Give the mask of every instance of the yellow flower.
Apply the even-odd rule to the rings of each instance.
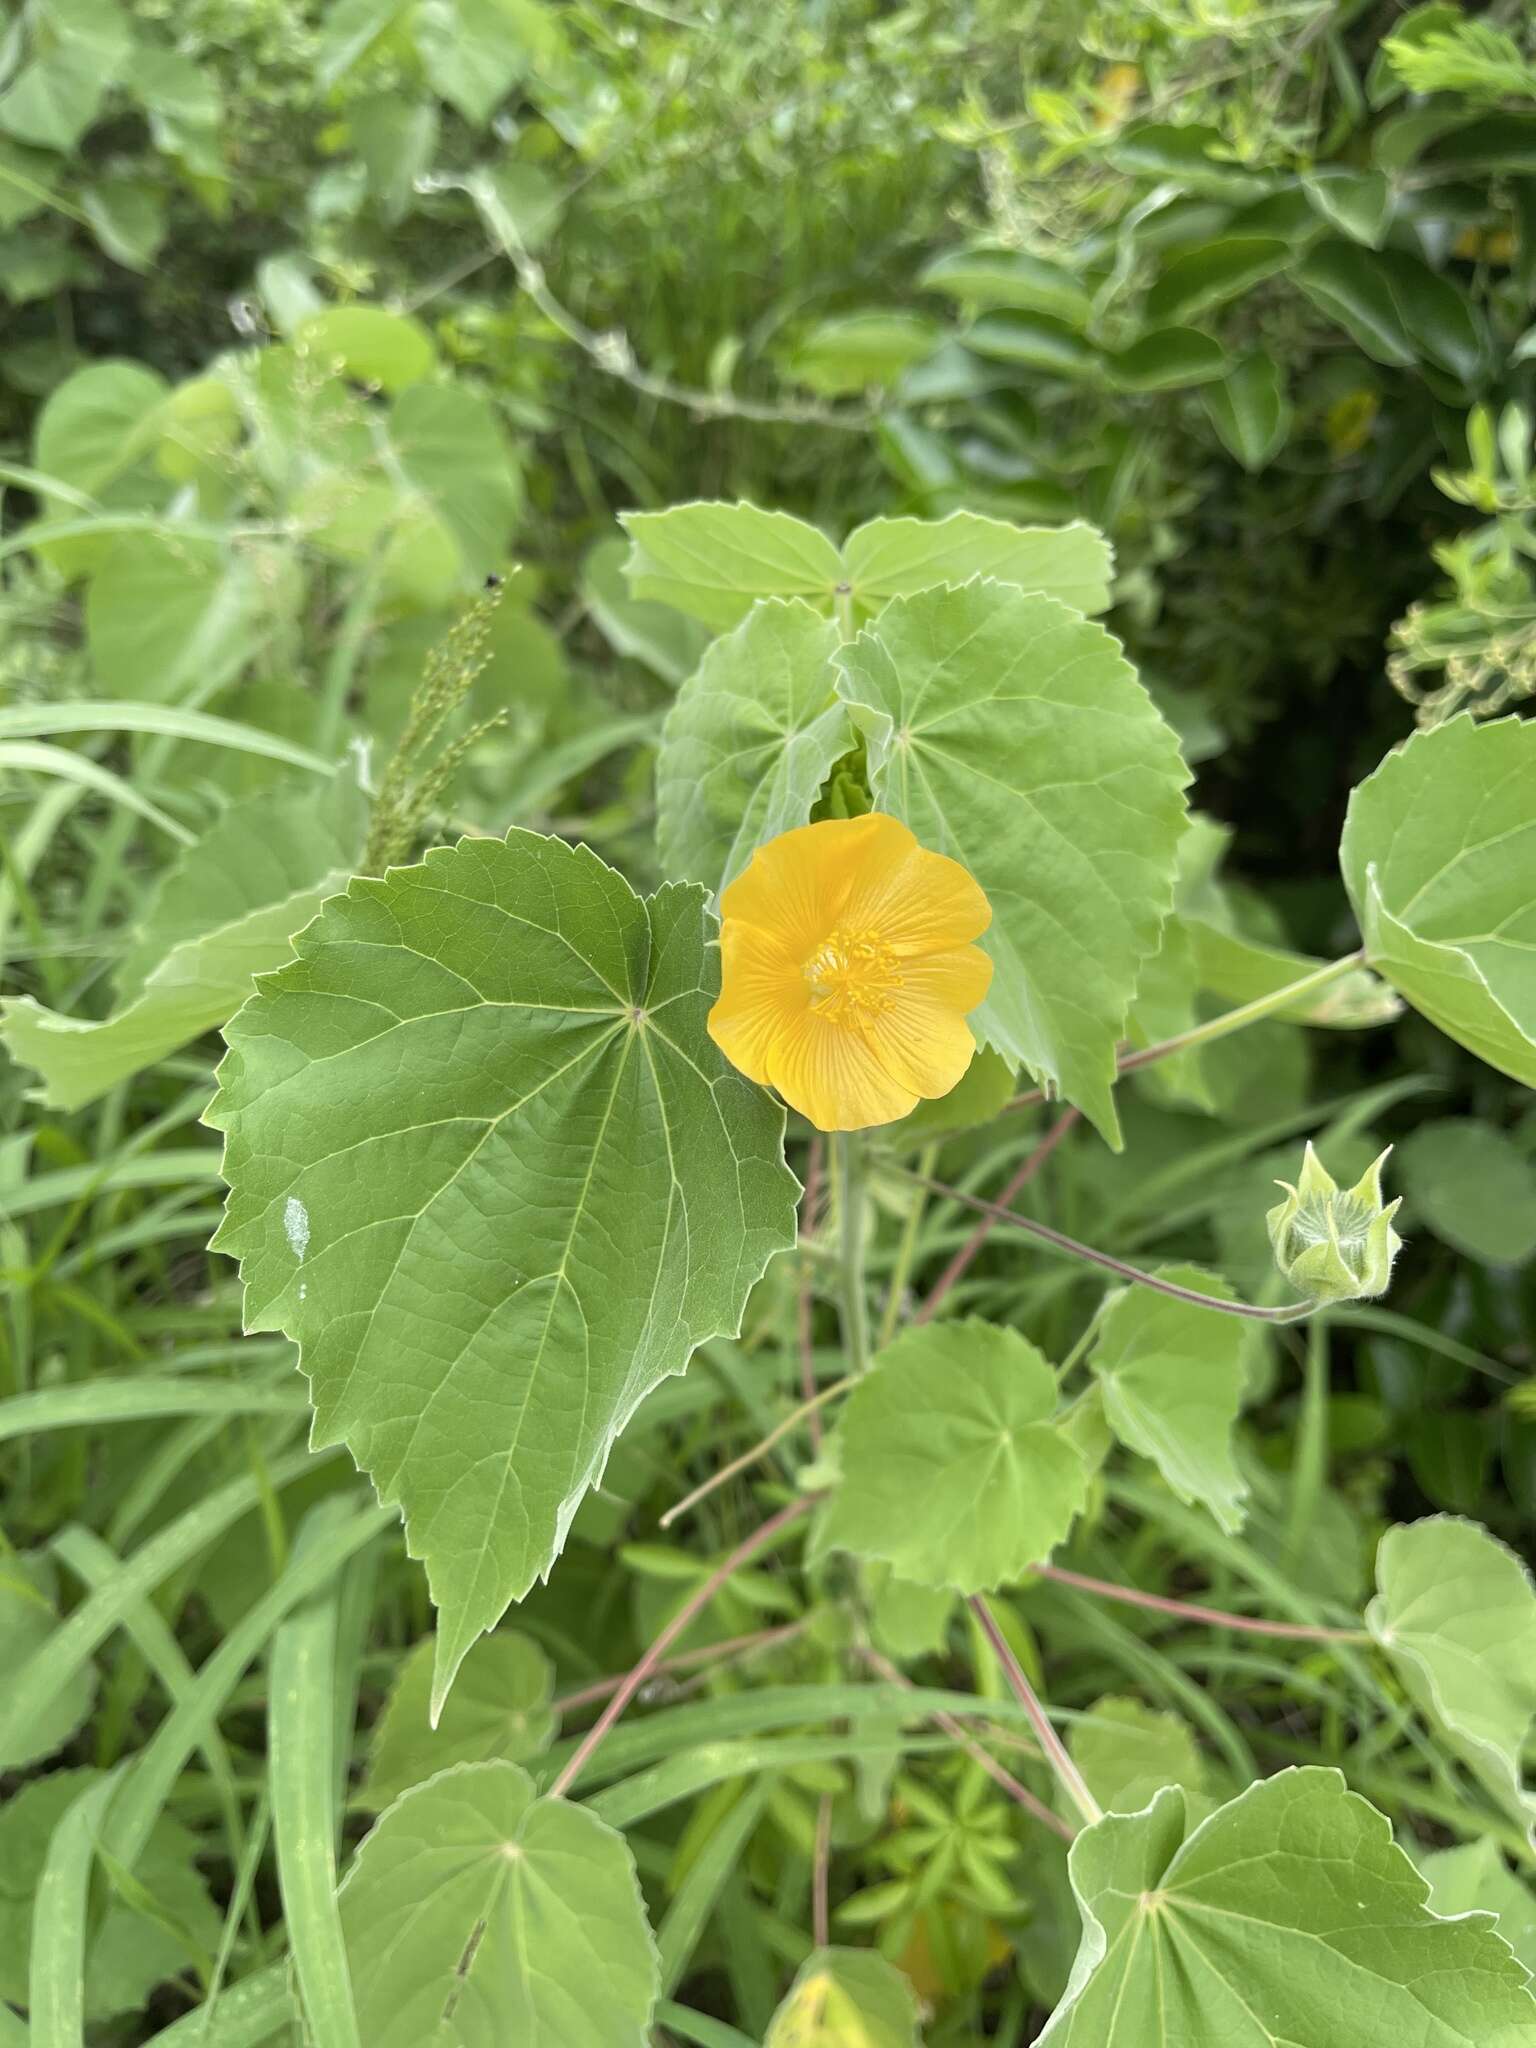
[[[912,1111],[919,1099],[943,1097],[961,1080],[976,1048],[965,1018],[988,992],[993,963],[971,943],[990,923],[991,909],[980,887],[960,863],[922,848],[907,827],[888,815],[807,824],[767,842],[721,897],[722,990],[707,1022],[712,1039],[739,1070],[776,1091],[820,1130],[851,1130],[890,1122]]]

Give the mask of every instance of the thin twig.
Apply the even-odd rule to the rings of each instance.
[[[631,1700],[661,1664],[669,1647],[704,1609],[733,1574],[765,1548],[787,1527],[814,1507],[816,1496],[804,1495],[788,1503],[746,1537],[694,1591],[615,1690],[606,1707],[551,1785],[549,1797],[564,1796],[593,1758]]]
[[[922,1324],[928,1321],[982,1249],[993,1227],[995,1219],[987,1216],[976,1228],[972,1234],[954,1255],[914,1317],[914,1323]],[[1038,1173],[1057,1146],[1079,1119],[1080,1112],[1070,1105],[1038,1142],[1000,1194],[997,1205],[1005,1211],[1021,1191]]]
[[[1367,962],[1364,948],[1332,961],[1289,984],[1152,1045],[1122,1052],[1116,1060],[1115,1078],[1203,1044],[1210,1043],[1275,1014]],[[1010,1111],[1040,1104],[1048,1098],[1042,1089],[1020,1092],[1003,1106]]]
[[[728,1639],[663,1659],[655,1668],[656,1675],[702,1670],[782,1644],[803,1634],[809,1624],[804,1618],[794,1622]],[[563,1716],[581,1707],[606,1700],[624,1684],[628,1674],[622,1673],[595,1681],[555,1698],[552,1703],[553,1710]]]
[[[823,1794],[819,1804],[814,1842],[812,1900],[813,1942],[818,1949],[827,1948],[830,1937],[828,1886],[829,1874],[832,1801],[830,1794]]]
[[[1259,1635],[1309,1641],[1367,1642],[1371,1640],[1368,1631],[1272,1621],[1238,1614],[1125,1587],[1051,1565],[1036,1565],[1035,1576],[1102,1598],[1178,1617],[1183,1620],[1210,1624],[1237,1631]]]
[[[1103,1818],[1102,1811],[1054,1729],[1040,1701],[1000,1629],[983,1595],[971,1595],[969,1602],[991,1644],[1007,1682],[1030,1719],[1051,1768],[1087,1824],[1092,1825]]]
[[[1213,1311],[1274,1324],[1298,1322],[1312,1312],[1313,1304],[1301,1302],[1271,1309],[1202,1293],[1142,1270],[1012,1210],[902,1168],[892,1168],[903,1177],[957,1203],[1053,1245],[1061,1251],[1112,1272],[1124,1280]]]
[[[687,1511],[733,1477],[755,1464],[786,1435],[793,1431],[803,1419],[819,1415],[819,1410],[852,1386],[854,1378],[850,1375],[833,1383],[813,1394],[810,1400],[802,1403],[769,1432],[740,1455],[718,1470],[660,1517],[659,1528],[667,1529]]]
[[[957,1718],[943,1710],[935,1710],[927,1717],[969,1755],[1004,1792],[1035,1819],[1070,1842],[1076,1833],[1072,1825],[1056,1813],[1017,1779],[972,1736]],[[864,1658],[888,1682],[909,1690],[916,1690],[912,1682],[893,1664],[870,1646],[863,1649]]]

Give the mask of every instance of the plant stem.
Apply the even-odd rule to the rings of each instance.
[[[1123,1054],[1117,1061],[1116,1078],[1168,1057],[1220,1039],[1272,1015],[1324,987],[1366,962],[1363,947],[1331,962],[1292,983],[1155,1044]],[[1005,1107],[1013,1109],[1035,1105],[1046,1099],[1043,1091],[1036,1089],[1016,1095]]]
[[[1049,1765],[1088,1826],[1104,1818],[1102,1811],[1067,1752],[982,1595],[971,1595],[969,1602],[991,1644],[1007,1682],[1030,1719]]]
[[[834,591],[834,614],[841,639],[845,642],[851,641],[856,633],[851,585],[845,582],[837,585]]]
[[[1035,1176],[1058,1145],[1080,1118],[1076,1108],[1069,1106],[1039,1140],[1002,1191],[998,1199],[998,1207],[1006,1212],[1014,1199]],[[915,1323],[922,1324],[929,1320],[984,1246],[996,1219],[988,1215],[954,1255],[914,1317]],[[920,1168],[925,1174],[932,1171],[925,1156]]]
[[[827,1947],[830,1938],[828,1889],[832,1803],[831,1794],[823,1794],[819,1804],[815,1834],[813,1862],[812,1907],[813,1941],[818,1950]]]
[[[892,1340],[899,1322],[903,1300],[915,1253],[916,1243],[926,1204],[926,1196],[920,1194],[911,1207],[904,1225],[878,1334],[877,1349],[881,1349]],[[933,1173],[940,1148],[936,1142],[924,1147],[919,1156],[918,1170],[925,1175]],[[916,1321],[926,1319],[920,1311]]]
[[[1112,1272],[1124,1280],[1213,1311],[1274,1324],[1289,1324],[1312,1314],[1312,1303],[1299,1302],[1276,1308],[1267,1308],[1205,1294],[1146,1272],[1016,1212],[905,1169],[896,1168],[906,1178],[968,1208],[1034,1236],[1068,1254]]]
[[[659,1528],[667,1529],[686,1512],[734,1476],[751,1467],[802,1421],[845,1392],[854,1384],[854,1375],[846,1376],[814,1394],[810,1400],[802,1403],[754,1445],[718,1470],[660,1517]]]
[[[797,1293],[797,1327],[802,1395],[807,1405],[813,1401],[816,1391],[814,1352],[814,1270],[810,1247],[816,1224],[822,1173],[822,1141],[819,1133],[812,1138],[809,1150],[800,1219],[800,1252]],[[812,1446],[819,1453],[823,1441],[819,1409],[808,1408]]]
[[[1069,1842],[1074,1838],[1075,1830],[1017,1779],[974,1738],[957,1718],[943,1711],[935,1711],[928,1717],[977,1763],[1001,1789],[1035,1819]],[[866,1647],[863,1653],[866,1660],[887,1682],[912,1690],[912,1682],[892,1663],[871,1647]]]
[[[806,1618],[784,1625],[739,1636],[660,1660],[655,1672],[683,1672],[726,1662],[733,1658],[779,1645],[803,1634],[808,1626]],[[556,1698],[552,1702],[553,1710],[563,1715],[583,1706],[606,1700],[626,1682],[627,1673],[597,1680]]]
[[[1370,1642],[1368,1631],[1273,1621],[1237,1614],[1113,1584],[1060,1567],[1041,1565],[1034,1567],[1035,1576],[1099,1597],[1188,1620],[1261,1636],[1316,1642],[1331,1641]]]
[[[1295,1443],[1283,1554],[1288,1569],[1294,1570],[1316,1521],[1316,1516],[1326,1479],[1328,1458],[1329,1346],[1326,1314],[1316,1314],[1308,1327],[1302,1399]]]
[[[633,1697],[660,1666],[671,1643],[681,1635],[734,1573],[771,1544],[781,1531],[812,1509],[816,1497],[807,1495],[791,1501],[745,1538],[695,1590],[617,1687],[604,1710],[551,1785],[549,1797],[564,1797],[597,1752]]]
[[[867,1370],[869,1351],[864,1272],[864,1156],[862,1132],[841,1133],[833,1140],[838,1182],[843,1340],[849,1374],[855,1377]]]

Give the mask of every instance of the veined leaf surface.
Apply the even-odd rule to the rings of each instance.
[[[299,1341],[316,1411],[315,1444],[345,1441],[387,1501],[403,1505],[410,1548],[425,1560],[439,1618],[435,1712],[467,1648],[552,1564],[578,1505],[637,1403],[708,1335],[737,1329],[746,1294],[773,1251],[794,1241],[796,1183],[782,1161],[783,1112],[715,1052],[704,1027],[719,975],[701,890],[670,886],[645,902],[588,850],[516,830],[505,840],[465,840],[381,881],[356,880],[302,936],[297,961],[269,979],[233,1023],[210,1121],[227,1132],[228,1211],[216,1243],[242,1260],[248,1327],[285,1330]]]

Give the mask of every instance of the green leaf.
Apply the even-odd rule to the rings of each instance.
[[[1092,312],[1092,299],[1080,279],[1064,267],[1018,250],[982,245],[941,255],[920,272],[917,282],[922,289],[940,292],[975,308],[1008,307],[1047,314],[1080,327],[1086,324]]]
[[[1068,1748],[1097,1802],[1108,1812],[1135,1813],[1146,1807],[1165,1785],[1182,1787],[1191,1812],[1205,1810],[1205,1766],[1188,1725],[1175,1714],[1152,1709],[1136,1698],[1105,1696],[1071,1726]]]
[[[129,975],[146,974],[135,998],[100,1022],[59,1015],[26,996],[0,1003],[0,1038],[13,1058],[42,1075],[41,1100],[71,1110],[94,1100],[112,1086],[229,1019],[252,992],[253,980],[291,958],[291,939],[313,918],[326,898],[345,886],[361,855],[369,811],[353,776],[342,774],[321,795],[263,794],[232,808],[169,872],[145,929],[125,964]]]
[[[158,187],[146,180],[123,177],[104,177],[80,189],[80,203],[103,250],[116,261],[138,271],[148,271],[169,230],[165,203]]]
[[[1137,1286],[1114,1294],[1100,1315],[1091,1364],[1103,1387],[1107,1417],[1117,1437],[1132,1450],[1152,1460],[1180,1500],[1203,1503],[1229,1534],[1241,1527],[1247,1485],[1233,1457],[1232,1436],[1247,1379],[1245,1356],[1249,1334],[1241,1320]],[[1234,1295],[1223,1279],[1196,1266],[1156,1268],[1157,1277],[1228,1300]]]
[[[1288,439],[1293,415],[1279,367],[1270,357],[1256,354],[1239,361],[1221,382],[1207,385],[1200,394],[1215,431],[1228,451],[1252,474],[1266,467]]]
[[[1182,1791],[1166,1788],[1144,1813],[1111,1816],[1078,1834],[1068,1861],[1085,1928],[1065,1997],[1038,2040],[1042,2048],[1295,2048],[1347,2043],[1353,2048],[1518,2048],[1529,2039],[1536,2012],[1520,1966],[1484,1919],[1439,1920],[1426,1907],[1427,1886],[1392,1839],[1388,1823],[1328,1768],[1290,1769],[1255,1785],[1189,1831]]]
[[[1017,1092],[1016,1068],[989,1049],[983,1048],[976,1053],[960,1082],[945,1096],[922,1101],[905,1117],[883,1129],[883,1143],[906,1150],[949,1132],[989,1124]]]
[[[1395,202],[1392,185],[1382,170],[1356,170],[1335,166],[1324,166],[1300,178],[1303,191],[1318,215],[1353,241],[1379,249],[1394,209]]]
[[[0,1668],[14,1674],[57,1628],[57,1572],[49,1555],[13,1551],[0,1560]],[[0,1769],[13,1772],[56,1753],[75,1734],[91,1710],[97,1691],[95,1667],[87,1662],[72,1674],[67,1684],[50,1696],[37,1714],[12,1730],[0,1756]]]
[[[816,1948],[804,1961],[788,1993],[774,2012],[763,2048],[921,2048],[918,2030],[918,2005],[910,1980],[877,1952],[841,1947]]]
[[[1480,383],[1486,367],[1486,347],[1470,306],[1455,285],[1414,256],[1400,250],[1370,251],[1350,243],[1329,240],[1312,249],[1293,274],[1309,297],[1348,331],[1369,357],[1388,366],[1408,368],[1424,362],[1443,370],[1466,386]]]
[[[1040,373],[1074,382],[1094,382],[1101,377],[1102,358],[1071,323],[1047,313],[1009,309],[985,313],[964,333],[963,340],[970,351],[989,360],[1017,364]]]
[[[1341,843],[1341,868],[1372,964],[1417,1010],[1484,1061],[1528,1086],[1536,1086],[1536,724],[1510,717],[1479,724],[1466,715],[1411,737],[1352,793]]]
[[[387,1810],[361,1846],[340,1891],[340,1905],[362,2038],[375,2048],[488,2048],[488,2044],[537,2043],[544,2048],[648,2048],[650,2020],[658,1989],[658,1961],[631,1855],[622,1837],[586,1810],[557,1799],[536,1797],[532,1779],[510,1762],[457,1765],[406,1794]]]
[[[284,599],[283,578],[259,578],[253,560],[210,539],[163,533],[128,533],[111,542],[92,580],[86,600],[86,634],[92,665],[102,690],[126,698],[175,701],[190,694],[205,702],[208,688],[230,681],[249,660],[260,637],[259,627],[293,608]]]
[[[229,1208],[216,1245],[241,1259],[250,1329],[282,1328],[300,1342],[316,1408],[315,1447],[345,1440],[387,1503],[403,1504],[412,1554],[424,1558],[440,1616],[435,1708],[467,1650],[552,1563],[579,1504],[637,1403],[708,1335],[737,1329],[746,1294],[773,1252],[794,1242],[796,1183],[782,1163],[783,1112],[726,1064],[704,1030],[719,971],[700,889],[671,886],[645,902],[588,850],[516,830],[505,840],[467,840],[334,898],[298,942],[299,961],[270,978],[232,1024],[211,1121],[225,1130]]]
[[[1085,614],[1102,613],[1109,604],[1113,554],[1099,531],[1079,520],[1058,528],[1018,526],[971,512],[957,511],[938,521],[897,518],[877,518],[856,529],[844,543],[843,558],[857,613],[876,614],[889,600],[943,584],[959,585],[979,576],[1049,596]]]
[[[1079,1453],[1055,1426],[1055,1375],[1045,1358],[1015,1331],[973,1320],[910,1329],[887,1348],[850,1394],[840,1425],[841,1478],[828,1511],[825,1540],[861,1556],[882,1559],[911,1584],[974,1593],[1017,1581],[1065,1537],[1087,1496],[1087,1473]]]
[[[704,626],[665,603],[652,603],[631,595],[623,568],[631,550],[621,538],[596,542],[584,559],[581,572],[581,594],[588,610],[612,649],[640,661],[665,683],[679,687],[698,665],[711,636]]]
[[[793,380],[823,395],[833,397],[893,385],[905,369],[929,356],[940,340],[940,330],[926,318],[896,311],[866,311],[842,315],[820,323],[802,337],[789,358],[788,371]]]
[[[1536,1900],[1527,1884],[1509,1869],[1496,1843],[1487,1838],[1470,1844],[1419,1855],[1419,1868],[1430,1886],[1430,1906],[1435,1913],[1448,1918],[1470,1913],[1491,1912],[1498,1916],[1498,1932],[1528,1971],[1536,1972]]]
[[[759,601],[739,626],[712,644],[695,674],[684,684],[665,723],[657,763],[657,839],[663,870],[672,879],[696,881],[717,892],[738,874],[762,842],[807,822],[827,773],[852,744],[847,709],[836,696],[831,658],[839,638],[836,626],[801,602]]]
[[[418,1641],[404,1660],[374,1732],[368,1771],[356,1803],[376,1811],[438,1772],[453,1765],[500,1760],[519,1763],[545,1750],[554,1736],[555,1717],[550,1704],[554,1673],[548,1658],[532,1638],[513,1631],[499,1631],[479,1641],[466,1657],[435,1730],[429,1722],[435,1645],[430,1636]]]
[[[833,616],[841,599],[857,618],[879,612],[891,598],[984,576],[1057,598],[1080,611],[1101,611],[1108,606],[1112,554],[1101,533],[1080,521],[1057,528],[1021,526],[961,510],[935,522],[906,518],[876,518],[852,532],[839,552],[819,530],[783,513],[766,513],[753,505],[699,502],[661,512],[620,515],[635,544],[625,568],[636,597],[661,600],[722,631],[741,622],[758,598],[800,598],[825,616]]]
[[[1169,259],[1147,293],[1145,309],[1149,322],[1181,326],[1208,310],[1238,296],[1288,262],[1293,254],[1289,243],[1271,236],[1231,236],[1218,238],[1181,251]]]
[[[1119,1143],[1113,1088],[1116,1052],[1143,960],[1155,950],[1172,891],[1186,775],[1175,740],[1108,633],[1052,600],[987,581],[896,600],[838,656],[842,690],[865,737],[876,805],[904,820],[923,844],[960,860],[990,898],[994,921],[981,942],[997,965],[992,991],[976,1015],[978,1038],[1086,1111],[1113,1145]]]
[[[1231,360],[1218,342],[1196,329],[1174,325],[1143,335],[1140,339],[1108,360],[1108,369],[1117,388],[1138,393],[1187,387],[1225,376]]]
[[[159,417],[169,389],[159,374],[134,362],[106,361],[90,364],[62,382],[50,395],[39,414],[34,440],[33,467],[97,500],[104,510],[135,510],[163,503],[170,487],[154,466]],[[51,541],[45,538],[47,519],[77,517],[76,509],[56,499],[44,499],[45,523],[33,529],[35,549],[71,578],[101,559],[115,543],[112,534],[73,536]]]
[[[1536,1801],[1521,1785],[1521,1754],[1536,1713],[1536,1585],[1519,1557],[1479,1524],[1447,1515],[1389,1528],[1379,1546],[1376,1565],[1377,1597],[1366,1611],[1367,1626],[1389,1654],[1406,1688],[1507,1810],[1522,1815],[1530,1827]]]
[[[1422,1220],[1443,1240],[1472,1258],[1490,1264],[1522,1265],[1536,1250],[1536,1170],[1524,1151],[1505,1132],[1471,1118],[1437,1120],[1420,1126],[1397,1151],[1396,1164],[1411,1217]]]
[[[750,504],[698,501],[654,513],[629,512],[620,519],[633,544],[625,570],[636,598],[660,600],[722,632],[738,624],[759,597],[799,597],[827,612],[843,575],[841,557],[823,533],[786,513],[764,511]]]
[[[197,1837],[169,1816],[161,1816],[150,1833],[136,1867],[139,1886],[150,1893],[160,1910],[150,1919],[113,1892],[89,1940],[84,1977],[84,2014],[93,2023],[142,2008],[155,1986],[203,1959],[217,1946],[220,1922],[194,1861],[201,1845]],[[88,1769],[54,1770],[23,1785],[0,1807],[0,1999],[26,2008],[34,1903],[50,1840],[61,1818],[82,1792],[102,1782],[102,1774]]]
[[[106,94],[124,67],[131,45],[128,20],[116,0],[48,0],[31,11],[34,30],[40,29],[31,61],[24,65],[0,97],[0,129],[20,140],[68,154],[97,118]]]
[[[398,398],[390,413],[389,435],[403,474],[420,490],[456,546],[466,582],[477,583],[505,566],[511,535],[522,508],[521,476],[497,411],[488,398],[457,385],[416,382]]]
[[[432,87],[474,127],[483,127],[517,82],[525,76],[547,50],[556,31],[545,8],[535,0],[424,0],[415,15],[416,43]]]
[[[394,395],[427,376],[436,364],[436,350],[428,331],[415,319],[372,306],[353,304],[328,308],[302,321],[293,338],[295,348],[324,366],[337,366],[343,375]]]

